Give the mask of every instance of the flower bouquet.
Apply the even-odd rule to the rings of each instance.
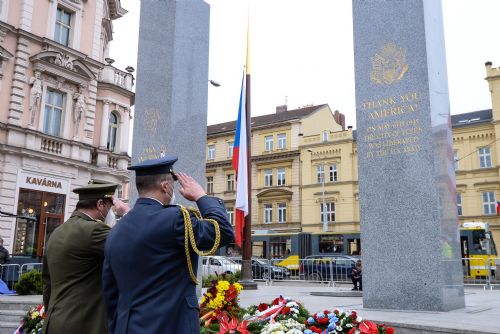
[[[363,321],[361,317],[359,317],[356,311],[344,311],[336,309],[331,311],[326,310],[322,312],[316,313],[307,319],[305,323],[307,329],[304,332],[304,334],[312,334],[316,333],[321,334],[339,334],[343,333],[348,334],[393,334],[394,330],[391,328],[384,325],[379,325],[370,321]]]
[[[229,324],[234,322],[233,319],[238,320],[238,314],[240,310],[238,296],[243,288],[238,282],[231,283],[225,279],[225,275],[221,275],[211,282],[211,285],[202,297],[200,301],[200,320],[205,327],[207,327],[213,322],[218,322],[220,325],[222,321]]]
[[[41,333],[44,321],[46,315],[45,310],[43,305],[39,305],[35,306],[31,306],[23,318],[20,325],[14,333],[15,334],[36,334]]]

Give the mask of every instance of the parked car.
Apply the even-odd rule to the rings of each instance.
[[[329,281],[333,280],[340,281],[350,281],[352,270],[354,267],[357,259],[354,257],[335,254],[323,254],[321,255],[316,255],[308,256],[302,260],[299,267],[299,272],[301,277],[308,280],[321,281]]]
[[[208,257],[203,257],[202,262],[202,276],[206,276],[225,273],[230,274],[234,274],[239,271],[241,271],[241,265],[226,257],[222,256],[206,256]]]
[[[289,277],[290,273],[287,268],[277,266],[273,265],[266,259],[254,257],[251,259],[252,273],[254,279],[264,279],[266,280],[270,278],[273,279],[285,279]],[[232,260],[236,262],[241,264],[242,258],[240,257],[231,257]]]

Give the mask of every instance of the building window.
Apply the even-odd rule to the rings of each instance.
[[[234,143],[235,142],[228,142],[228,157],[231,157],[229,158],[233,157]]]
[[[285,177],[285,168],[278,168],[277,171],[277,185],[280,186],[284,186],[286,182]]]
[[[454,150],[454,155],[453,159],[454,163],[454,170],[458,170],[459,168],[459,161],[458,150]]]
[[[208,145],[207,160],[214,160],[215,158],[215,145]]]
[[[321,209],[321,221],[323,224],[325,216],[326,215],[327,222],[335,222],[335,204],[332,202],[326,202],[328,203],[324,203],[326,207],[326,212],[324,211],[324,207],[322,202],[320,207]]]
[[[55,25],[54,38],[55,41],[66,46],[69,46],[70,35],[71,29],[71,13],[66,10],[61,8],[57,8],[56,21]]]
[[[273,136],[271,135],[269,136],[265,136],[265,151],[272,151],[273,149]]]
[[[228,207],[227,210],[227,212],[230,224],[234,226],[235,224],[234,208],[232,207]]]
[[[279,134],[277,135],[278,145],[278,149],[286,149],[286,135],[284,132],[283,134]]]
[[[285,223],[286,221],[286,203],[279,203],[277,204],[278,210],[278,223]]]
[[[265,170],[264,171],[264,186],[269,187],[273,185],[273,173],[272,169],[267,169]]]
[[[332,182],[336,182],[337,180],[337,166],[334,164],[329,166],[329,181]]]
[[[267,223],[272,223],[272,204],[265,204],[264,207],[264,222]]]
[[[116,189],[116,197],[120,199],[121,199],[125,198],[123,196],[123,187],[122,185],[118,185]]]
[[[118,118],[115,112],[111,112],[109,118],[108,134],[107,145],[108,150],[113,151],[115,151],[118,128]]]
[[[496,205],[495,196],[494,192],[483,192],[482,194],[483,210],[483,214],[486,215],[492,215],[496,213]]]
[[[324,181],[324,166],[322,165],[318,165],[316,166],[317,176],[317,182],[319,183],[323,183]]]
[[[62,119],[63,112],[64,94],[59,92],[48,90],[47,95],[45,106],[45,110],[43,132],[50,135],[55,136],[60,136]]]
[[[328,131],[324,130],[326,131],[323,131],[322,136],[322,141],[324,142],[328,141],[329,134]]]
[[[207,177],[206,178],[206,192],[209,193],[214,193],[214,178],[213,176],[209,176]]]
[[[234,174],[227,174],[227,191],[234,191],[235,189]]]
[[[457,193],[457,213],[460,217],[463,213],[462,212],[462,197],[461,193]]]
[[[491,157],[490,147],[481,147],[483,148],[479,148],[479,152],[480,168],[492,168]]]

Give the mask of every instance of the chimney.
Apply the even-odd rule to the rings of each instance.
[[[342,126],[342,130],[345,130],[345,115],[341,113],[337,110],[335,110],[334,114],[334,118],[337,124],[338,124]]]
[[[276,113],[286,112],[287,110],[287,105],[286,104],[282,105],[276,106]]]

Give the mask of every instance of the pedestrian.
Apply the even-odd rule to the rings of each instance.
[[[3,245],[4,240],[0,236],[0,265],[8,263],[10,259],[10,255],[9,252]]]
[[[174,174],[173,165],[177,160],[176,156],[166,155],[158,159],[148,160],[130,167],[136,174],[136,185],[139,195],[135,205],[112,230],[106,243],[103,273],[103,284],[110,332],[115,334],[136,333],[179,333],[188,334],[200,332],[199,321],[199,306],[196,294],[196,273],[199,252],[192,250],[193,245],[202,250],[216,249],[230,244],[235,238],[223,201],[217,198],[207,196],[203,188],[191,177],[183,173]],[[174,196],[174,183],[176,179],[179,183],[179,193],[188,200],[196,202],[200,215],[176,205],[172,205]]]
[[[80,196],[75,210],[67,221],[55,229],[48,240],[46,248],[42,275],[43,279],[43,300],[47,314],[44,324],[43,333],[54,334],[64,333],[81,334],[103,334],[108,333],[102,287],[102,267],[104,255],[104,245],[110,229],[104,222],[113,205],[113,195],[117,186],[113,184],[91,184],[72,190]]]
[[[357,260],[355,266],[352,270],[351,277],[352,282],[354,286],[352,290],[357,292],[357,290],[362,291],[362,265],[361,260]]]

